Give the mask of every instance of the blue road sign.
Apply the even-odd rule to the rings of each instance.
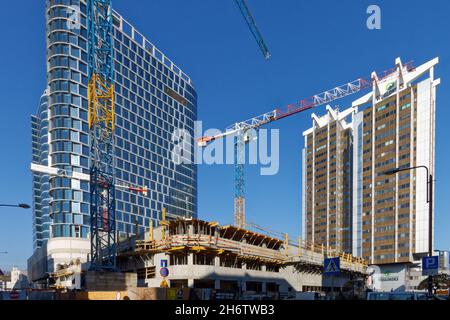
[[[438,274],[439,270],[439,256],[427,256],[422,258],[422,275],[434,275]]]
[[[160,267],[162,268],[166,268],[168,265],[168,261],[167,259],[163,259],[159,262],[161,263]]]
[[[169,273],[169,269],[165,267],[164,267],[160,269],[160,275],[164,278],[168,277]]]
[[[334,257],[336,258],[325,258],[324,263],[324,275],[339,275],[340,273],[340,258],[338,257]]]

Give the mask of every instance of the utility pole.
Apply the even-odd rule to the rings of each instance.
[[[433,228],[433,224],[432,220],[433,216],[433,175],[429,174],[428,178],[427,176],[428,181],[429,203],[429,232],[428,247],[429,245],[428,252],[428,256],[431,257],[433,256],[433,247],[432,243],[433,235],[432,237]],[[433,280],[432,275],[429,275],[428,280],[428,292],[431,296],[433,293]],[[427,171],[428,173],[428,169],[427,167]]]

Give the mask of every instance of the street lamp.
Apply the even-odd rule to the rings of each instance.
[[[389,175],[393,175],[399,172],[412,170],[420,168],[426,169],[427,175],[427,202],[429,205],[429,224],[428,255],[429,257],[433,256],[432,235],[432,223],[433,201],[433,176],[429,172],[428,166],[421,165],[421,166],[410,167],[406,168],[397,168],[384,172],[384,174]],[[428,280],[428,292],[431,296],[433,292],[433,284],[432,275],[429,275]]]
[[[22,203],[20,204],[13,205],[9,204],[0,204],[0,207],[16,207],[25,209],[29,209],[30,207],[30,205]]]
[[[29,209],[30,207],[30,205],[22,203],[20,204],[13,205],[9,204],[0,204],[0,207],[16,207],[25,209]],[[2,252],[0,252],[0,254],[8,254],[8,252],[6,251]]]

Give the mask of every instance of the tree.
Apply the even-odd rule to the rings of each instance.
[[[450,279],[449,275],[445,274],[441,274],[433,276],[433,288],[442,289],[446,289],[450,288]],[[421,282],[418,287],[419,290],[427,290],[428,286],[428,278],[427,278],[422,281]]]

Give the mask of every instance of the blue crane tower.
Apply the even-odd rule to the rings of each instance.
[[[103,270],[116,271],[116,245],[115,194],[114,143],[115,116],[114,111],[114,79],[112,5],[111,0],[87,0],[88,44],[88,100],[90,143],[90,210],[91,262],[90,269],[98,271]]]

